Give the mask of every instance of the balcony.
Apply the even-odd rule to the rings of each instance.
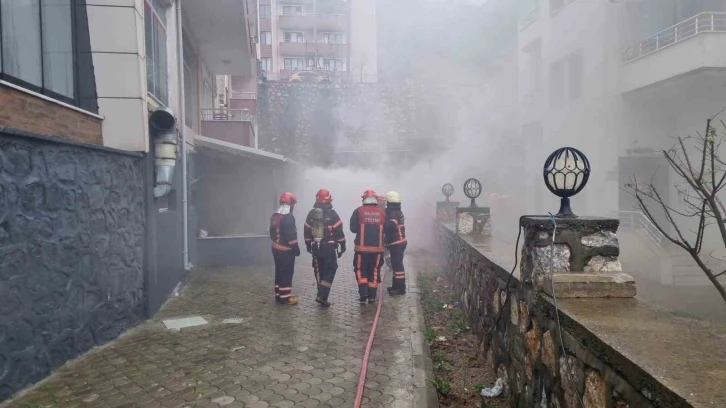
[[[316,55],[319,57],[328,57],[343,58],[347,55],[348,45],[346,44],[339,44],[327,43],[320,41],[322,42],[281,42],[279,46],[280,54],[284,56],[295,56]]]
[[[726,47],[726,13],[706,12],[692,17],[657,33],[625,49],[622,56],[625,63],[621,79],[621,92],[629,92],[662,82],[672,80],[691,73],[695,74],[704,70],[726,70],[726,55],[723,51]]]
[[[232,109],[221,108],[217,109],[203,109],[201,112],[202,121],[201,132],[203,136],[248,147],[256,147],[256,129],[257,131],[256,119],[252,112],[248,109]]]
[[[306,13],[289,13],[288,14],[280,13],[279,18],[279,27],[283,29],[314,29],[333,30],[338,31],[343,30],[346,26],[346,18],[345,14],[332,14],[310,13]]]

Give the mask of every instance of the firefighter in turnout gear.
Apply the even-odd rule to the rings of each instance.
[[[390,266],[393,272],[392,282],[392,286],[387,288],[389,295],[402,295],[406,293],[405,272],[403,262],[404,254],[407,244],[404,221],[404,215],[401,210],[401,195],[394,191],[391,191],[386,194],[386,218],[384,230],[384,237],[385,245],[390,253]]]
[[[288,304],[292,305],[297,304],[297,299],[292,293],[292,284],[294,269],[295,257],[300,256],[300,250],[297,238],[297,232],[295,219],[292,213],[294,207],[297,202],[296,196],[288,192],[284,192],[280,197],[278,210],[271,216],[270,223],[270,237],[272,241],[272,250],[275,266],[275,293],[276,301],[281,304]]]
[[[390,252],[388,248],[384,246],[384,264],[388,266],[388,270],[392,272],[391,265],[391,259]],[[377,199],[378,205],[381,209],[385,211],[386,209],[386,197],[384,196],[377,196]],[[385,225],[384,227],[384,234],[385,232]]]
[[[356,234],[355,245],[354,268],[358,284],[361,303],[373,303],[376,298],[378,285],[380,281],[380,269],[384,264],[383,255],[384,249],[383,234],[385,219],[385,211],[378,206],[377,195],[373,190],[367,190],[362,196],[363,204],[353,212],[350,221],[350,231]]]
[[[337,259],[341,257],[346,250],[346,244],[342,221],[332,206],[332,197],[329,191],[321,188],[316,195],[316,202],[313,209],[309,212],[304,225],[304,236],[307,251],[313,255],[312,263],[317,284],[318,293],[315,301],[324,307],[329,307],[328,297],[338,266]]]

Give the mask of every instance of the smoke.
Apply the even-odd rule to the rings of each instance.
[[[379,75],[385,82],[377,86],[403,88],[412,82],[416,85],[414,134],[409,134],[404,142],[387,140],[382,134],[370,131],[355,143],[358,149],[365,150],[372,146],[416,152],[404,159],[402,153],[368,155],[366,168],[352,165],[341,168],[307,167],[296,189],[304,213],[313,204],[315,192],[321,188],[329,189],[334,197],[334,207],[346,224],[350,216],[361,203],[361,193],[371,188],[381,195],[393,189],[402,195],[410,248],[425,247],[432,244],[436,202],[444,199],[440,189],[444,183],[453,183],[456,194],[451,198],[467,205],[469,201],[462,193],[464,180],[474,176],[483,183],[483,191],[476,203],[481,206],[493,205],[494,227],[506,237],[516,234],[516,219],[523,211],[512,197],[522,197],[524,185],[516,181],[522,179],[522,155],[518,154],[517,74],[511,67],[517,52],[515,35],[497,52],[498,58],[483,62],[476,53],[478,43],[496,41],[483,35],[497,35],[501,29],[516,28],[516,15],[505,15],[509,24],[492,25],[488,32],[480,26],[486,12],[482,6],[466,2],[405,1],[379,1]],[[370,122],[389,123],[390,107],[366,104],[357,110],[337,108],[333,112],[337,122],[348,128],[365,129]],[[337,150],[347,150],[352,146],[340,131],[334,144]],[[499,205],[503,196],[505,204]]]

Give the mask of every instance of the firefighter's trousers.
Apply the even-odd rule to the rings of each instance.
[[[323,300],[327,301],[330,293],[331,287],[333,283],[338,266],[336,250],[332,249],[328,250],[323,249],[323,250],[313,252],[313,258],[312,263],[316,279],[318,292],[317,297]]]
[[[384,263],[383,257],[384,253],[355,252],[354,261],[354,268],[361,298],[376,299],[378,284],[381,280],[380,275],[380,270]]]
[[[287,299],[292,295],[292,283],[294,271],[295,257],[293,250],[285,251],[274,249],[272,250],[275,266],[275,295],[277,300],[281,302],[287,301]]]
[[[390,266],[393,272],[392,281],[392,289],[404,294],[406,290],[405,273],[404,264],[403,262],[405,249],[407,244],[403,243],[394,245],[388,247],[390,254]]]

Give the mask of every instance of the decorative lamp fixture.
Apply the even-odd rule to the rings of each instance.
[[[437,201],[436,205],[437,215],[436,214],[437,220],[443,223],[454,223],[456,215],[456,210],[459,205],[459,202],[454,202],[450,201],[450,197],[454,194],[454,188],[451,183],[447,183],[442,186],[441,191],[445,197],[445,201]]]
[[[453,195],[454,191],[454,187],[451,183],[447,183],[442,186],[442,193],[445,197],[445,202],[450,202],[449,198]]]
[[[465,181],[463,188],[465,194],[471,201],[469,207],[456,207],[456,234],[460,232],[464,234],[474,235],[478,236],[483,234],[485,224],[490,220],[490,207],[479,207],[474,200],[481,195],[482,189],[481,183],[476,178],[471,178]]]
[[[471,199],[470,207],[476,208],[477,206],[475,199],[480,196],[482,187],[480,182],[476,178],[471,178],[465,181],[463,189],[466,196]]]
[[[544,165],[543,174],[545,183],[548,189],[555,195],[561,198],[561,205],[559,211],[556,216],[573,218],[577,216],[572,211],[570,205],[570,198],[580,192],[586,186],[590,173],[590,164],[586,156],[580,151],[571,147],[563,147],[553,152],[547,159]]]

